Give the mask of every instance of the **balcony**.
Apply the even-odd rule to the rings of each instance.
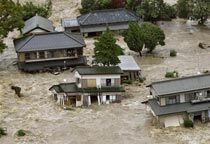
[[[100,88],[94,87],[92,88],[78,88],[79,91],[83,93],[95,93],[110,92],[125,92],[124,88],[122,87],[102,87]]]
[[[205,97],[207,98],[203,98],[192,100],[191,99],[191,103],[194,104],[201,103],[210,102],[210,97]]]

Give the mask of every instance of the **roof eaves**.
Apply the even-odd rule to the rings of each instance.
[[[21,45],[19,49],[16,49],[16,52],[20,51],[30,40],[34,37],[34,34],[28,37],[30,37],[22,46]]]
[[[69,33],[64,32],[65,35],[71,38],[83,46],[86,46],[85,43],[80,42],[79,40],[72,35],[67,34]]]

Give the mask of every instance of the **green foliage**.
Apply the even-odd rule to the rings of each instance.
[[[153,24],[149,23],[144,23],[142,27],[144,35],[144,40],[145,48],[147,48],[149,52],[152,52],[158,44],[159,45],[164,46],[165,44],[164,39],[165,41],[165,35],[162,29],[161,29],[157,26]]]
[[[141,4],[142,0],[126,0],[125,2],[126,4],[125,5],[127,9],[134,11],[136,11],[137,7]]]
[[[20,130],[17,131],[17,135],[18,137],[22,137],[26,135],[25,130],[20,129]]]
[[[7,135],[7,134],[3,128],[1,126],[0,128],[0,137],[5,136],[3,135]]]
[[[177,54],[176,50],[170,50],[170,56],[172,57],[176,57],[177,55]]]
[[[124,33],[124,39],[130,49],[131,50],[132,50],[139,53],[141,56],[141,52],[143,48],[144,42],[144,35],[142,29],[139,25],[138,23],[132,22],[130,24],[129,22],[129,27]]]
[[[52,8],[52,4],[51,0],[50,0],[44,5],[35,5],[31,2],[26,2],[23,6],[22,4],[23,10],[23,19],[24,21],[29,19],[37,14],[37,15],[47,18],[51,15]]]
[[[80,11],[82,14],[90,12],[96,10],[106,9],[110,8],[111,0],[83,0],[81,1],[82,9],[81,7]]]
[[[174,78],[178,77],[178,72],[176,71],[172,71],[174,72],[166,72],[165,77],[168,78]]]
[[[105,65],[103,66],[117,65],[120,61],[118,57],[118,56],[122,54],[123,52],[122,48],[118,45],[116,43],[116,38],[115,40],[114,35],[108,28],[99,38],[97,42],[94,43],[95,45],[94,51],[96,60],[96,63],[101,64]]]
[[[142,83],[146,80],[146,77],[140,77],[139,82]]]
[[[4,52],[3,51],[6,47],[5,43],[4,45],[3,43],[3,39],[7,36],[9,32],[14,30],[15,28],[20,29],[24,26],[24,23],[22,19],[22,9],[20,5],[15,3],[11,0],[1,0],[0,5],[0,52]]]
[[[148,21],[155,22],[159,20],[171,20],[171,19],[176,17],[176,11],[174,7],[167,4],[162,0],[144,0],[141,5],[138,6],[136,11],[137,15],[141,16],[145,21]]]
[[[177,12],[179,17],[184,18],[192,17],[196,19],[197,21],[198,19],[199,24],[204,24],[206,21],[210,13],[210,5],[209,0],[178,0],[177,7]]]
[[[163,31],[157,26],[153,24],[149,23],[145,23],[141,26],[137,23],[132,22],[132,23],[129,24],[129,28],[124,32],[124,39],[130,49],[131,50],[132,50],[139,53],[141,57],[141,52],[143,48],[144,47],[148,49],[148,52],[152,52],[155,48],[157,45],[161,45],[161,46],[165,45],[164,39],[165,41],[165,35]]]
[[[177,15],[181,18],[188,18],[191,12],[190,4],[190,0],[178,0],[177,5]]]
[[[122,80],[123,84],[132,84],[132,80],[123,80],[123,82]]]
[[[194,123],[190,120],[184,120],[184,127],[189,128],[193,128],[194,127]]]

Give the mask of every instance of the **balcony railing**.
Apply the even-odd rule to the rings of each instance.
[[[102,87],[100,88],[94,87],[90,88],[81,88],[77,89],[81,92],[86,93],[94,93],[109,92],[125,92],[124,88],[122,87]]]
[[[208,97],[206,98],[199,99],[191,100],[192,105],[193,104],[199,103],[210,102],[210,98]]]

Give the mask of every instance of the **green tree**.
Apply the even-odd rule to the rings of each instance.
[[[141,4],[143,0],[126,0],[125,3],[126,8],[133,11],[136,11],[138,6],[140,6],[140,4]]]
[[[124,39],[130,49],[131,50],[132,50],[139,53],[141,57],[141,53],[144,47],[145,48],[151,53],[154,49],[155,49],[157,45],[161,45],[161,46],[165,45],[164,39],[165,41],[165,35],[163,31],[157,26],[151,23],[144,23],[144,24],[140,26],[139,24],[135,23],[130,23],[129,26],[128,30],[125,31],[124,35]]]
[[[115,40],[114,35],[108,28],[107,31],[106,31],[99,37],[98,41],[94,43],[95,45],[94,51],[96,60],[96,63],[101,64],[105,65],[103,66],[117,65],[120,61],[118,57],[120,55],[123,53],[122,50],[122,48],[118,45],[116,43],[116,38]]]
[[[162,20],[171,20],[171,19],[176,17],[176,12],[174,7],[167,4],[162,0],[144,0],[141,4],[141,5],[137,7],[137,9],[136,13],[146,21],[157,22],[155,21]]]
[[[199,24],[204,24],[206,21],[210,13],[210,5],[209,0],[178,0],[177,8],[178,16],[182,18],[186,18],[191,17],[196,18],[194,19],[198,20]]]
[[[82,9],[81,7],[80,11],[82,14],[90,12],[95,10],[108,9],[109,9],[111,4],[111,0],[83,0],[81,1]]]
[[[23,27],[24,23],[22,19],[22,9],[20,5],[19,4],[15,4],[12,0],[1,0],[0,3],[0,52],[4,52],[3,51],[6,47],[7,46],[3,43],[3,39],[7,36],[9,32],[14,30],[15,28],[20,29]]]
[[[190,4],[190,0],[178,0],[177,5],[177,15],[181,18],[188,18],[191,12]]]
[[[129,28],[125,31],[124,35],[124,39],[128,46],[130,50],[132,50],[139,53],[140,55],[141,56],[142,56],[141,52],[143,48],[144,42],[144,36],[141,28],[138,23],[132,22],[130,23],[129,24]]]
[[[192,16],[198,20],[199,24],[202,24],[203,25],[206,21],[209,15],[210,11],[210,5],[209,0],[193,0],[194,6],[192,12],[193,10],[192,15]]]
[[[23,9],[23,19],[24,21],[29,19],[37,14],[40,16],[47,18],[51,15],[52,9],[52,4],[51,0],[50,0],[44,5],[35,5],[31,2],[26,2],[26,3],[22,5]]]
[[[165,35],[162,29],[155,25],[150,23],[144,23],[142,27],[142,30],[144,34],[144,40],[145,48],[149,49],[148,50],[148,52],[152,52],[156,47],[158,45],[164,46],[165,44],[164,39],[165,41]]]

